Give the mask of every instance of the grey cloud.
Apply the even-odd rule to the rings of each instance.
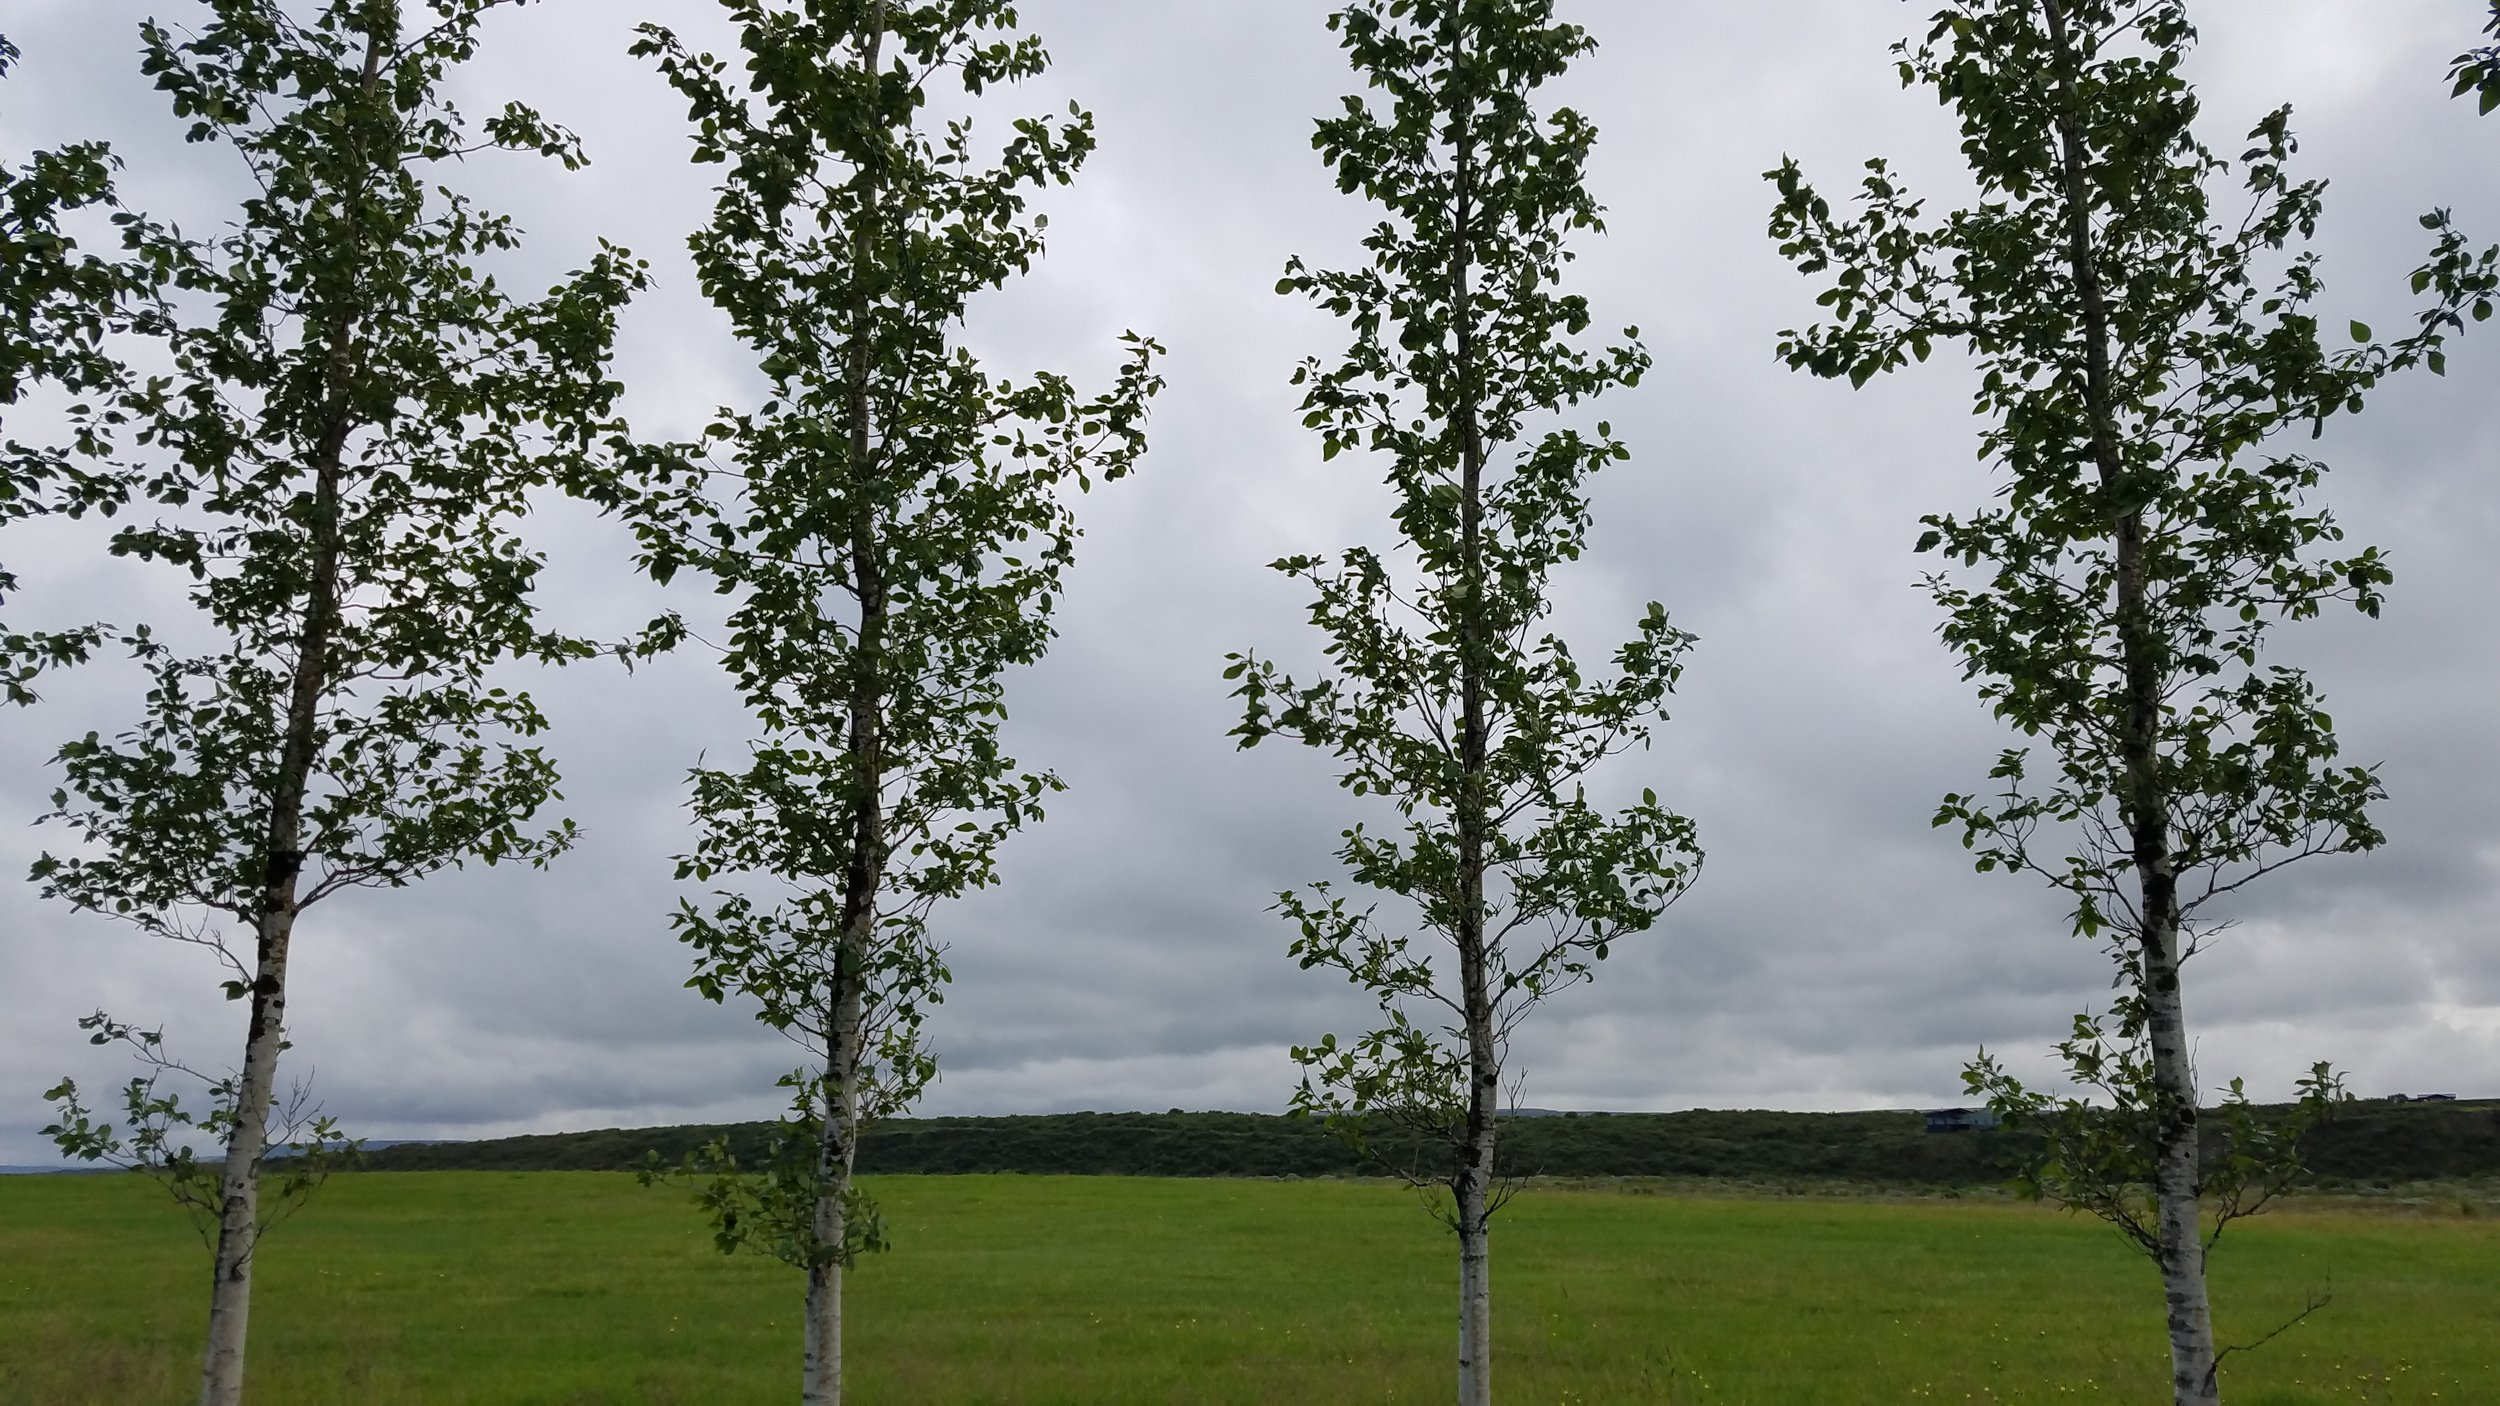
[[[1947,357],[1855,392],[1779,370],[1772,337],[1812,316],[1811,292],[1763,237],[1766,168],[1791,151],[1830,189],[1882,154],[1941,206],[1964,191],[1949,114],[1896,86],[1885,49],[1920,12],[1837,0],[1774,6],[1590,2],[1572,8],[1604,46],[1563,85],[1602,131],[1593,182],[1612,223],[1575,268],[1602,326],[1637,324],[1659,363],[1646,384],[1601,406],[1637,457],[1600,479],[1593,555],[1562,584],[1559,623],[1585,656],[1602,655],[1652,598],[1701,636],[1670,723],[1605,784],[1654,787],[1700,822],[1711,857],[1699,888],[1528,1029],[1518,1050],[1531,1101],[1564,1107],[1891,1106],[1953,1098],[1960,1064],[1982,1043],[2033,1073],[2074,1010],[2106,999],[2106,965],[2034,883],[1973,874],[1953,835],[1927,828],[1937,795],[1979,783],[2003,739],[1940,648],[1910,545],[1920,516],[1986,500],[1964,370]],[[1281,1107],[1294,1082],[1285,1046],[1366,1018],[1359,996],[1288,961],[1274,891],[1329,876],[1336,832],[1360,814],[1319,757],[1276,745],[1236,752],[1221,657],[1233,648],[1310,659],[1301,594],[1262,563],[1384,534],[1374,473],[1355,456],[1322,466],[1284,378],[1343,334],[1272,286],[1288,254],[1345,263],[1369,219],[1311,155],[1308,124],[1350,87],[1318,3],[1049,1],[1022,6],[1060,65],[1018,107],[1084,102],[1100,116],[1103,148],[1077,187],[1048,194],[1053,250],[1032,278],[980,304],[968,334],[996,368],[1107,372],[1121,328],[1151,332],[1172,348],[1149,461],[1135,480],[1096,491],[1056,652],[1013,682],[1010,750],[1070,781],[1045,825],[1011,842],[999,886],[939,916],[958,982],[933,1024],[947,1072],[924,1106],[939,1114],[1100,1107]],[[2447,380],[2393,384],[2311,449],[2336,466],[2325,489],[2354,538],[2387,547],[2400,574],[2386,620],[2329,619],[2283,632],[2279,656],[2317,673],[2353,758],[2386,763],[2388,850],[2294,869],[2258,892],[2190,974],[2205,1071],[2278,1091],[2320,1056],[2351,1067],[2359,1086],[2500,1090],[2500,764],[2489,702],[2500,690],[2500,581],[2489,572],[2500,350],[2486,329],[2456,351]],[[536,679],[586,842],[545,874],[479,871],[341,903],[306,932],[297,1049],[335,1111],[373,1135],[440,1135],[769,1114],[792,1051],[774,1034],[681,989],[685,955],[667,932],[683,770],[739,746],[745,724],[698,652],[632,675],[581,669]],[[2438,74],[2472,29],[2448,5],[2206,5],[2197,73],[2218,148],[2279,101],[2295,101],[2304,170],[2333,178],[2322,242],[2336,316],[2397,326],[2426,208],[2448,203],[2468,230],[2500,239],[2500,126],[2446,100]],[[607,234],[651,259],[661,287],[628,318],[619,366],[645,434],[684,434],[753,384],[686,269],[681,238],[706,213],[708,172],[685,165],[681,107],[623,52],[634,13],[717,35],[709,5],[568,2],[507,16],[463,90],[473,113],[524,95],[584,131],[597,164],[569,177],[524,162],[475,162],[459,179],[532,234],[516,287],[556,277]],[[39,1089],[62,1071],[109,1086],[124,1066],[80,1044],[70,1022],[96,1004],[156,1020],[216,1059],[235,1021],[201,962],[38,903],[21,885],[0,888],[0,1162],[35,1156]],[[0,93],[8,149],[97,132],[125,148],[132,196],[206,229],[235,182],[217,149],[185,149],[131,63],[131,8],[42,0],[11,20],[28,62]],[[0,867],[31,859],[51,744],[128,714],[125,674],[63,680],[45,708],[0,718]],[[700,594],[634,586],[613,527],[556,511],[541,525],[567,624],[611,633]],[[160,610],[168,587],[89,560],[93,540],[48,524],[0,543],[29,579],[24,609]]]

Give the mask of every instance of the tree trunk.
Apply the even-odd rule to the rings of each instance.
[[[2061,0],[2040,0],[2057,67],[2057,109],[2069,262],[2083,323],[2090,450],[2111,517],[2116,621],[2123,676],[2121,812],[2138,881],[2140,918],[2138,991],[2153,1055],[2156,1091],[2155,1193],[2159,1224],[2157,1259],[2164,1284],[2175,1406],[2218,1406],[2220,1398],[2201,1229],[2198,1100],[2180,984],[2179,909],[2169,830],[2169,802],[2158,769],[2165,651],[2148,620],[2148,589],[2142,561],[2143,512],[2135,503],[2118,439],[2108,309],[2095,257],[2074,56]]]
[[[2174,922],[2157,938],[2150,932],[2143,946],[2144,972],[2142,991],[2159,1095],[2156,1176],[2159,1227],[2158,1254],[2165,1292],[2167,1325],[2172,1347],[2174,1399],[2178,1406],[2219,1406],[2217,1355],[2205,1275],[2205,1251],[2201,1225],[2201,1168],[2199,1159],[2198,1094],[2186,1031]],[[2156,887],[2149,876],[2144,888]]]
[[[825,1029],[827,1060],[809,1286],[803,1406],[840,1406],[842,1372],[841,1293],[848,1258],[846,1208],[856,1151],[859,1076],[864,1053],[864,987],[870,949],[876,939],[878,902],[885,861],[882,707],[886,696],[882,650],[889,606],[873,495],[870,304],[864,272],[875,251],[878,171],[869,163],[860,225],[851,232],[855,287],[849,343],[846,350],[848,474],[851,505],[847,556],[860,611],[845,747],[854,792],[831,998]],[[877,79],[888,8],[883,0],[868,10],[862,47],[864,75]]]
[[[356,310],[349,308],[332,317],[325,353],[329,380],[322,430],[309,457],[315,476],[314,504],[308,526],[310,554],[300,640],[293,665],[278,770],[273,779],[262,855],[263,885],[256,916],[256,956],[244,1061],[221,1171],[218,1233],[212,1261],[211,1309],[201,1377],[203,1406],[236,1406],[242,1400],[253,1260],[259,1227],[258,1192],[279,1058],[285,1043],[286,979],[304,859],[303,805],[317,757],[317,724],[327,684],[341,589],[341,464],[353,420],[349,384],[355,361]],[[385,35],[369,34],[363,74],[364,92],[374,89],[384,53]]]
[[[857,979],[843,979],[835,1000],[830,1057],[826,1071],[822,1126],[818,1154],[818,1196],[813,1231],[821,1254],[810,1266],[807,1293],[803,1406],[839,1406],[842,1388],[842,1294],[848,1232],[846,1214],[857,1143],[857,1084],[861,1054],[863,1006]],[[844,972],[856,973],[861,965],[846,955],[838,959]]]
[[[1467,93],[1461,88],[1453,117],[1452,323],[1455,343],[1453,413],[1461,470],[1461,617],[1459,622],[1461,710],[1459,789],[1456,801],[1459,897],[1456,932],[1467,1048],[1467,1103],[1453,1188],[1461,1256],[1459,1406],[1491,1406],[1489,1234],[1500,1069],[1487,934],[1486,877],[1489,728],[1486,688],[1488,629],[1483,552],[1484,447],[1476,412],[1475,342],[1470,294],[1474,168]],[[1465,41],[1454,35],[1453,50]]]
[[[310,530],[313,555],[300,644],[292,675],[279,766],[274,781],[263,853],[264,883],[257,919],[257,949],[244,1063],[221,1172],[218,1234],[213,1258],[211,1310],[202,1374],[202,1406],[235,1406],[242,1398],[253,1255],[257,1241],[259,1179],[285,1026],[287,968],[303,861],[302,811],[315,759],[317,721],[326,681],[339,594],[339,464],[349,423],[343,391],[333,394],[333,409],[316,452],[316,490]],[[333,339],[334,356],[343,356],[352,325],[342,321]]]
[[[805,1307],[805,1337],[802,1397],[803,1406],[838,1406],[841,1396],[841,1309],[842,1267],[838,1259],[823,1259],[809,1265]],[[820,1200],[817,1213],[817,1232],[823,1235],[828,1218],[838,1224],[841,1212],[831,1197]]]
[[[1492,1118],[1486,1117],[1481,1135],[1471,1138],[1456,1185],[1456,1227],[1460,1244],[1459,1363],[1458,1406],[1491,1406],[1489,1224],[1493,1146]]]
[[[284,1020],[286,959],[293,921],[293,873],[287,873],[280,905],[262,913],[243,1072],[221,1173],[218,1234],[213,1257],[210,1317],[202,1371],[202,1406],[236,1406],[242,1399],[253,1259],[258,1229],[258,1183]]]

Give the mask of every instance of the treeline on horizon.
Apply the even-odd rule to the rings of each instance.
[[[1756,1110],[1696,1110],[1668,1113],[1572,1113],[1504,1118],[1499,1170],[1508,1176],[1691,1178],[1753,1184],[1840,1183],[1875,1189],[1968,1189],[2004,1184],[2024,1163],[2031,1139],[1998,1130],[1930,1135],[1918,1111],[1807,1113]],[[1377,1145],[1367,1159],[1315,1119],[1251,1113],[1174,1111],[896,1119],[863,1130],[857,1168],[863,1175],[1050,1174],[1194,1177],[1349,1177],[1383,1174],[1401,1165],[1398,1147]],[[2332,1189],[2500,1176],[2500,1099],[2446,1103],[2359,1103],[2317,1131],[2307,1156],[2309,1185]],[[762,1162],[775,1124],[758,1122],[584,1131],[461,1142],[405,1143],[366,1152],[361,1166],[374,1171],[632,1171],[656,1158],[669,1165],[719,1139],[743,1163]]]

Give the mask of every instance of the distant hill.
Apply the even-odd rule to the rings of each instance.
[[[1505,1121],[1499,1146],[1505,1173],[1570,1177],[1658,1176],[1766,1183],[1821,1182],[1932,1189],[1985,1186],[2005,1180],[2019,1161],[2021,1144],[1997,1131],[1929,1134],[1918,1112],[1798,1113],[1754,1111],[1582,1114],[1540,1113]],[[1258,1114],[1175,1112],[893,1120],[862,1134],[859,1169],[868,1174],[1020,1173],[1173,1176],[1342,1176],[1377,1172],[1315,1122]],[[2500,1100],[2444,1103],[2360,1103],[2320,1134],[2310,1158],[2317,1181],[2328,1186],[2500,1177]],[[366,1165],[377,1170],[622,1170],[640,1166],[651,1151],[672,1165],[688,1151],[724,1134],[742,1159],[761,1157],[769,1124],[597,1130],[460,1143],[401,1144],[369,1153]]]

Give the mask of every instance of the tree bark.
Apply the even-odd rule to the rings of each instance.
[[[339,563],[339,456],[347,429],[343,410],[333,418],[317,451],[316,493],[312,525],[313,567],[264,847],[265,880],[257,917],[257,951],[244,1063],[221,1173],[219,1231],[214,1254],[210,1322],[202,1379],[203,1406],[233,1406],[241,1400],[253,1256],[257,1240],[259,1179],[285,1026],[287,968],[303,861],[302,810],[315,758],[316,730],[337,610]]]
[[[842,1389],[842,1291],[847,1259],[842,1252],[848,1237],[845,1200],[855,1163],[858,1077],[862,1004],[857,980],[844,980],[836,999],[823,1097],[823,1129],[818,1148],[818,1198],[812,1230],[821,1255],[809,1265],[805,1328],[803,1406],[839,1406]]]
[[[1492,1398],[1490,1380],[1489,1178],[1463,1172],[1457,1204],[1460,1251],[1460,1347],[1459,1406],[1489,1406]]]
[[[2121,806],[2138,886],[2138,993],[2152,1050],[2156,1092],[2155,1194],[2158,1222],[2156,1257],[2164,1285],[2175,1406],[2219,1406],[2217,1359],[2205,1273],[2196,1087],[2180,981],[2179,916],[2169,803],[2158,772],[2163,659],[2148,618],[2148,590],[2142,562],[2143,513],[2132,500],[2117,437],[2107,303],[2094,255],[2074,56],[2061,0],[2041,0],[2058,71],[2058,123],[2069,258],[2084,327],[2091,452],[2112,517],[2115,604],[2125,690],[2120,741],[2124,771]]]
[[[854,791],[832,994],[826,1025],[827,1057],[813,1237],[816,1241],[808,1285],[804,1406],[840,1406],[842,1375],[841,1287],[848,1259],[846,1214],[857,1143],[858,1080],[864,1052],[864,988],[868,954],[874,941],[885,856],[882,713],[885,696],[883,648],[888,608],[874,489],[871,425],[872,340],[865,270],[875,251],[879,177],[871,156],[865,176],[862,213],[852,236],[854,290],[846,370],[850,514],[847,563],[861,611],[844,744]],[[863,73],[877,83],[887,12],[885,0],[870,6],[863,42]]]
[[[1456,933],[1467,1046],[1467,1104],[1453,1188],[1461,1256],[1459,1406],[1491,1406],[1489,1231],[1500,1070],[1487,943],[1486,876],[1489,728],[1485,683],[1487,638],[1483,538],[1484,450],[1478,417],[1471,287],[1474,158],[1469,121],[1469,97],[1462,86],[1453,115],[1454,172],[1451,285],[1454,350],[1453,422],[1461,461],[1460,662],[1461,709],[1460,784],[1456,802],[1459,896]]]
[[[2175,919],[2158,934],[2148,929],[2143,945],[2143,998],[2159,1097],[2156,1179],[2159,1257],[2164,1282],[2167,1324],[2172,1346],[2174,1399],[2178,1406],[2219,1406],[2218,1360],[2205,1273],[2205,1250],[2200,1213],[2202,1188],[2195,1079],[2183,1008]],[[2169,875],[2145,876],[2145,902],[2159,902],[2154,889],[2170,887]]]
[[[358,310],[349,306],[332,316],[324,353],[328,378],[321,434],[308,457],[316,482],[308,533],[311,558],[299,640],[290,680],[279,764],[272,786],[262,852],[263,884],[255,916],[256,951],[244,1061],[220,1172],[219,1225],[212,1261],[211,1308],[201,1376],[202,1406],[239,1406],[243,1393],[253,1262],[259,1228],[258,1199],[279,1058],[285,1044],[286,980],[303,864],[303,806],[317,757],[318,718],[326,690],[341,590],[341,467],[354,416],[350,397]],[[377,84],[387,39],[378,29],[368,36],[360,91],[369,96]]]

